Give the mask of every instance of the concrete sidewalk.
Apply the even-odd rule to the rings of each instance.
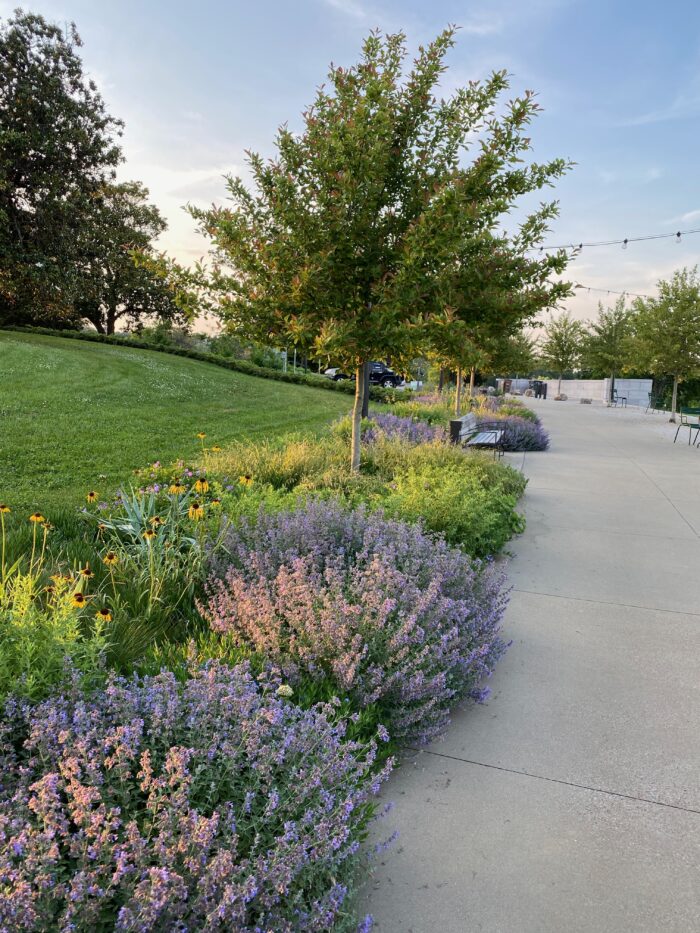
[[[549,401],[532,402],[553,438],[550,452],[515,456],[530,480],[524,501],[528,524],[525,534],[513,543],[510,576],[514,590],[504,629],[514,643],[493,679],[489,704],[456,713],[446,738],[405,760],[384,794],[397,805],[381,825],[381,837],[398,828],[401,838],[385,855],[366,888],[363,907],[376,917],[378,931],[423,933],[690,933],[700,928],[700,449],[687,446],[687,431],[674,446],[667,416]]]

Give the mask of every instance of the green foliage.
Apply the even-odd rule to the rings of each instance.
[[[636,299],[634,303],[635,314],[631,350],[631,354],[638,366],[657,376],[672,376],[674,380],[672,399],[672,416],[675,420],[678,383],[700,374],[700,279],[696,268],[677,270],[671,279],[658,281],[658,299]]]
[[[466,466],[458,471],[449,466],[440,466],[427,463],[396,474],[391,490],[382,503],[387,514],[405,521],[420,522],[429,530],[443,534],[449,543],[461,546],[473,556],[482,557],[499,552],[512,535],[524,531],[524,520],[515,510],[516,496],[504,491],[505,485],[483,486],[481,470]]]
[[[567,312],[557,317],[553,317],[549,320],[544,329],[544,339],[541,346],[542,359],[558,373],[560,384],[563,373],[575,370],[580,362],[585,334],[584,327],[580,322],[572,319]]]
[[[589,330],[585,337],[582,352],[583,363],[597,377],[613,376],[621,372],[631,363],[630,352],[630,340],[634,323],[634,313],[626,307],[624,294],[616,300],[614,307],[606,308],[599,302],[597,319],[589,323]]]
[[[39,15],[18,11],[0,26],[0,321],[71,324],[80,316],[73,305],[81,287],[81,251],[88,240],[95,195],[113,180],[115,167],[121,160],[121,152],[114,139],[121,131],[121,123],[109,116],[94,82],[86,77],[77,50],[81,43],[74,26],[66,27],[50,24]]]

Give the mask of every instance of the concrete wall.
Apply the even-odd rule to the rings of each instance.
[[[627,396],[627,405],[646,408],[648,403],[648,398],[649,394],[652,390],[652,379],[629,379],[615,378],[615,386],[618,396]]]
[[[605,404],[610,397],[610,380],[607,378],[598,380],[568,379],[563,379],[561,383],[561,390],[570,400],[578,400],[582,398],[590,398],[595,403]],[[615,385],[618,395],[626,397],[628,406],[634,406],[646,408],[648,401],[648,396],[652,389],[652,379],[631,379],[615,378]],[[553,399],[557,393],[558,379],[547,379],[548,399]],[[523,391],[528,387],[529,380],[512,380],[512,390]],[[501,389],[504,381],[499,379],[497,383]]]

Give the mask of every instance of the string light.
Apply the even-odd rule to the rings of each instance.
[[[620,239],[573,243],[535,247],[532,247],[533,250],[545,251],[568,250],[580,250],[591,247],[614,246],[618,245],[627,250],[629,243],[673,238],[676,243],[682,243],[682,237],[700,233],[700,228],[683,231],[677,231],[674,233],[663,233],[633,237],[627,237]]]
[[[575,288],[580,289],[586,289],[589,293],[592,291],[599,292],[603,292],[607,294],[620,295],[628,297],[651,298],[652,296],[646,294],[634,293],[628,290],[620,291],[614,289],[589,286],[580,283],[576,283]]]

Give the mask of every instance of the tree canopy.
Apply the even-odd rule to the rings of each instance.
[[[542,360],[558,373],[559,380],[558,394],[561,394],[561,382],[564,373],[575,369],[580,362],[585,336],[585,330],[581,322],[571,318],[569,312],[550,319],[544,329],[544,338],[541,345]]]
[[[671,279],[658,281],[658,297],[649,299],[639,298],[635,300],[634,307],[636,314],[634,320],[632,351],[639,365],[655,375],[673,376],[672,411],[671,420],[675,421],[679,383],[700,373],[700,281],[697,268],[676,270]]]
[[[454,41],[454,29],[447,29],[419,52],[409,70],[404,35],[369,34],[360,62],[351,68],[331,67],[328,86],[321,87],[297,134],[284,125],[276,135],[276,157],[269,160],[250,152],[251,187],[238,177],[228,178],[231,206],[191,212],[215,246],[216,283],[224,295],[220,308],[223,320],[261,341],[294,342],[356,371],[357,394],[353,422],[352,466],[358,468],[363,365],[368,359],[407,358],[424,349],[426,322],[455,306],[470,324],[484,320],[492,265],[499,265],[499,225],[520,195],[540,189],[564,173],[569,164],[558,158],[542,164],[525,161],[531,144],[526,131],[538,107],[531,91],[504,103],[500,99],[509,86],[504,72],[496,72],[483,82],[474,81],[445,99],[437,96],[446,56]],[[541,280],[523,288],[524,251],[541,238],[556,207],[544,206],[512,240],[507,265],[514,288],[505,294],[506,271],[501,271],[489,311],[507,317],[508,300],[516,307],[525,294],[529,309],[537,289],[547,307],[552,289]],[[450,303],[449,292],[458,287],[463,297],[472,283],[472,302]],[[494,254],[484,259],[485,244],[495,246]],[[563,268],[563,255],[551,261]]]

